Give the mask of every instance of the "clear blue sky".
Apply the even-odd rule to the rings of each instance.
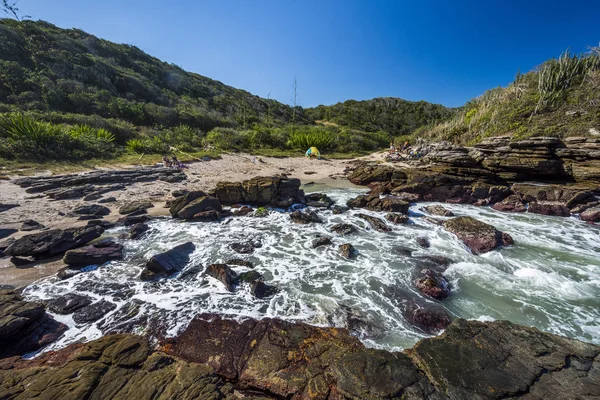
[[[452,1],[448,0],[189,0],[19,0],[20,12],[65,28],[76,27],[108,40],[134,45],[163,60],[264,97],[268,96],[290,104],[294,75],[298,82],[298,103],[305,107],[334,103],[348,99],[368,99],[381,96],[392,96],[412,100],[425,100],[450,106],[459,106],[488,89],[509,83],[519,68],[526,72],[547,59],[558,55],[568,47],[579,53],[600,41],[600,0],[543,1],[511,0]]]

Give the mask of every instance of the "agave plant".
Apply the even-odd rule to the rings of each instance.
[[[295,149],[305,149],[311,147],[316,147],[320,149],[326,149],[330,147],[334,143],[335,139],[334,135],[333,135],[328,132],[319,131],[321,132],[310,132],[306,133],[300,132],[295,132],[291,134],[288,140],[288,147]]]

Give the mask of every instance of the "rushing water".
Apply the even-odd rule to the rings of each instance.
[[[432,303],[413,288],[413,271],[420,266],[418,255],[442,255],[454,261],[445,272],[453,287],[453,294],[441,303],[453,316],[483,320],[504,319],[590,342],[600,343],[600,250],[599,229],[573,218],[557,218],[531,214],[500,213],[489,208],[460,205],[443,205],[458,215],[469,215],[509,233],[515,240],[514,246],[478,256],[472,255],[456,237],[422,218],[422,203],[411,207],[411,222],[406,225],[395,225],[391,233],[381,233],[370,229],[365,221],[354,216],[360,212],[383,217],[383,213],[350,210],[346,214],[334,215],[329,211],[318,211],[326,223],[303,225],[292,224],[287,213],[275,211],[265,218],[237,217],[218,223],[193,223],[164,219],[153,220],[148,236],[141,240],[123,240],[126,254],[123,261],[109,263],[65,281],[48,278],[28,286],[23,293],[30,299],[51,299],[67,293],[77,293],[114,302],[118,307],[96,323],[77,327],[70,316],[54,316],[71,327],[64,338],[53,346],[58,347],[77,340],[90,340],[102,335],[102,329],[121,327],[129,320],[141,333],[145,324],[139,317],[154,316],[168,328],[168,334],[172,335],[184,328],[194,315],[204,312],[214,312],[240,317],[275,317],[327,326],[345,326],[348,310],[367,322],[365,331],[359,334],[367,346],[394,349],[409,347],[426,335],[406,322],[399,308],[400,297],[411,297]],[[228,292],[221,283],[203,274],[203,268],[212,263],[224,262],[231,258],[244,258],[252,261],[267,283],[277,286],[280,290],[275,296],[262,300],[254,299],[247,284],[241,284],[234,293]],[[138,277],[146,260],[151,256],[188,241],[197,245],[188,268],[178,275],[156,282],[141,282]],[[350,222],[360,229],[358,233],[343,237],[333,234],[334,245],[312,249],[311,242],[317,233],[331,235],[328,229],[333,223]],[[261,240],[262,246],[249,256],[240,256],[229,248],[230,243],[250,240]],[[352,188],[329,188],[326,193],[340,204],[365,191]],[[360,253],[355,260],[345,260],[338,253],[337,245],[351,242]],[[429,249],[420,249],[416,243],[416,237],[427,237],[432,245]],[[413,249],[412,256],[397,251],[398,247]],[[117,235],[126,231],[123,227],[108,232]],[[237,273],[249,268],[233,266]],[[132,307],[139,311],[132,320]]]

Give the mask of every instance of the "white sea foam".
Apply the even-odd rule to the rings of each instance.
[[[556,218],[530,214],[512,214],[496,212],[492,209],[461,205],[443,205],[458,215],[470,215],[512,235],[515,241],[514,246],[480,256],[472,255],[457,238],[440,227],[421,218],[423,203],[410,208],[411,224],[394,226],[391,234],[373,231],[365,221],[355,216],[359,212],[382,217],[383,213],[352,210],[342,215],[320,210],[324,224],[292,225],[287,213],[273,211],[265,218],[241,217],[221,223],[187,223],[166,219],[158,219],[150,223],[151,229],[143,240],[124,240],[125,260],[107,264],[64,281],[48,278],[28,286],[24,292],[26,298],[48,300],[69,293],[77,293],[112,302],[118,307],[96,323],[77,326],[70,316],[54,316],[71,328],[54,347],[80,340],[90,340],[126,321],[124,310],[136,303],[139,308],[137,316],[158,317],[169,335],[175,335],[186,326],[193,316],[204,312],[219,313],[239,318],[275,317],[325,326],[346,326],[348,309],[365,323],[358,331],[367,346],[396,350],[411,346],[426,335],[405,320],[398,307],[405,297],[411,297],[427,301],[413,288],[413,271],[420,266],[418,255],[442,255],[454,261],[444,273],[453,284],[453,294],[441,303],[452,315],[484,321],[504,319],[600,344],[600,247],[597,228],[572,218]],[[179,275],[156,282],[141,282],[138,277],[148,257],[188,241],[195,242],[196,248],[184,273],[194,266],[202,266],[201,271],[211,263],[224,262],[231,258],[245,258],[255,263],[255,270],[264,275],[266,282],[280,289],[272,298],[258,300],[252,296],[248,285],[242,283],[234,293],[228,292],[221,283],[200,273],[193,273],[183,280]],[[263,244],[250,256],[241,256],[230,250],[230,243],[257,239]],[[331,225],[341,222],[355,224],[359,233],[344,237],[328,232]],[[331,189],[328,194],[340,204],[364,191],[360,189]],[[351,242],[360,253],[355,260],[344,260],[338,253],[338,245]],[[312,249],[311,242],[317,233],[333,236],[334,245]],[[429,249],[420,249],[416,243],[416,237],[427,237],[432,245]],[[412,257],[394,251],[397,246],[413,250]],[[138,322],[135,332],[142,332],[146,326]],[[249,271],[246,267],[231,266],[238,272]],[[125,231],[120,228],[110,232],[116,235]]]

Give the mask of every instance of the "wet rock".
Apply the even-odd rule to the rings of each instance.
[[[295,223],[301,224],[316,223],[322,223],[322,220],[314,211],[308,210],[303,211],[297,210],[289,214],[291,220]]]
[[[301,183],[299,179],[289,179],[278,176],[271,177],[257,177],[241,182],[218,182],[214,191],[214,196],[220,200],[222,204],[228,205],[239,204],[245,204],[253,206],[267,206],[287,208],[296,203],[300,203],[303,199],[304,194],[300,187]]]
[[[143,223],[137,223],[130,228],[129,233],[129,238],[132,239],[137,239],[150,229],[150,228],[147,224]]]
[[[117,201],[118,200],[114,197],[106,197],[108,198],[103,198],[98,200],[97,202],[100,204],[113,203]]]
[[[347,243],[339,246],[339,251],[341,255],[345,258],[350,259],[355,257],[358,253],[358,252],[351,244]]]
[[[112,222],[104,220],[94,219],[93,220],[89,220],[87,223],[88,226],[99,226],[103,228],[104,229],[110,229],[116,226],[116,224]]]
[[[408,213],[409,205],[407,201],[395,196],[388,196],[381,198],[377,195],[362,195],[350,200],[347,203],[348,207],[353,208],[362,208],[374,211],[383,211],[406,214]]]
[[[252,262],[246,260],[238,259],[230,259],[226,261],[226,264],[230,265],[243,266],[249,268],[254,268],[254,266]]]
[[[105,300],[99,300],[101,301],[86,306],[79,309],[72,315],[72,317],[76,324],[84,324],[94,322],[102,318],[108,313],[112,311],[117,307],[115,304]]]
[[[67,330],[67,326],[56,321],[47,314],[42,304],[24,301],[21,296],[10,290],[0,290],[0,358],[22,355],[28,352],[34,351],[56,340]],[[5,396],[5,387],[6,379],[0,378],[2,384],[3,396]]]
[[[342,223],[340,224],[336,224],[330,227],[329,230],[340,235],[347,235],[353,233],[355,233],[357,230],[354,225]]]
[[[452,319],[446,310],[442,307],[432,303],[419,303],[408,301],[402,308],[402,314],[410,324],[429,334],[436,334],[443,330],[451,323]]]
[[[272,296],[277,293],[277,288],[273,286],[266,284],[261,280],[254,280],[251,284],[250,290],[252,295],[259,299],[260,299]]]
[[[72,228],[63,230],[59,229],[48,230],[43,232],[27,235],[16,240],[5,249],[4,254],[11,256],[30,256],[38,258],[48,257],[66,252],[68,250],[85,244],[98,237],[102,234],[103,228],[96,226],[87,226],[80,228]]]
[[[527,212],[551,216],[569,217],[571,215],[570,211],[566,206],[562,204],[550,203],[539,203],[535,202],[533,203],[529,203],[528,207]]]
[[[230,246],[231,249],[240,254],[248,254],[253,253],[256,246],[252,245],[254,244],[250,242],[245,242],[243,243],[232,243]]]
[[[110,214],[110,208],[97,204],[92,205],[83,205],[75,208],[68,213],[67,212],[67,216],[72,217],[100,217],[105,216]]]
[[[395,246],[392,248],[392,252],[399,255],[407,257],[411,257],[414,250],[407,247],[401,246]]]
[[[430,247],[430,243],[428,238],[424,237],[418,237],[416,240],[418,245],[422,248],[428,248]]]
[[[501,232],[492,226],[470,217],[464,216],[455,218],[445,221],[443,225],[445,229],[454,234],[471,250],[473,254],[482,254],[493,250],[502,246],[508,246],[513,244],[513,239],[509,234]]]
[[[395,224],[405,224],[409,221],[409,217],[406,215],[398,213],[387,213],[385,216],[386,219],[391,222]]]
[[[594,223],[600,222],[600,208],[592,208],[586,210],[580,214],[580,219],[587,222]]]
[[[47,302],[47,306],[50,311],[54,313],[63,315],[72,313],[93,303],[93,299],[88,296],[79,295],[74,293],[69,293],[65,295]]]
[[[80,269],[73,269],[75,268],[64,267],[58,271],[56,276],[61,280],[64,280],[69,279],[76,275],[83,273],[84,272]]]
[[[454,216],[454,213],[440,205],[431,205],[422,208],[423,210],[432,215],[448,217]]]
[[[21,231],[27,231],[40,230],[45,228],[45,226],[38,222],[34,220],[28,220],[24,221],[20,228]]]
[[[217,198],[208,196],[204,196],[196,199],[190,202],[184,206],[181,210],[177,212],[177,217],[181,219],[191,219],[196,215],[203,212],[208,211],[217,211],[217,212],[222,210],[221,204]]]
[[[331,245],[332,243],[331,238],[326,236],[319,236],[312,240],[312,247],[313,249],[318,247],[323,246]]]
[[[231,269],[228,265],[224,264],[213,264],[208,266],[206,270],[206,274],[218,280],[223,283],[225,287],[228,291],[233,292],[237,283],[239,278],[237,273]]]
[[[494,210],[508,212],[526,212],[526,206],[517,195],[511,195],[506,198],[500,202],[495,203],[492,207]]]
[[[341,305],[340,308],[344,315],[345,325],[351,333],[362,340],[371,338],[375,338],[383,336],[385,332],[384,328],[373,319],[370,314],[362,312],[361,310],[344,305]]]
[[[415,285],[420,292],[426,295],[439,300],[443,299],[449,296],[451,289],[448,281],[441,273],[430,269],[424,269],[420,272],[422,276],[415,280]]]
[[[192,242],[187,242],[187,243],[177,246],[163,253],[156,254],[147,262],[146,267],[140,278],[143,280],[148,280],[169,275],[182,270],[189,262],[191,253],[196,249]]]
[[[390,229],[385,222],[379,218],[364,214],[360,213],[362,214],[357,214],[356,216],[367,221],[372,228],[380,232],[387,232],[391,231],[391,227]]]
[[[244,216],[254,211],[255,210],[251,207],[245,206],[240,206],[242,207],[238,207],[233,213],[234,216]]]
[[[137,215],[143,214],[147,212],[147,209],[152,208],[153,206],[152,202],[148,201],[132,201],[134,202],[129,202],[120,207],[118,211],[120,215],[128,215],[132,214]]]
[[[100,265],[110,261],[119,260],[123,258],[123,246],[117,243],[110,241],[82,247],[77,249],[70,250],[66,252],[63,258],[63,262],[72,268],[83,267],[90,265]]]
[[[262,279],[262,275],[258,272],[253,270],[254,271],[250,271],[239,274],[239,280],[240,282],[251,283],[257,280],[261,280]]]
[[[344,206],[338,206],[336,205],[331,208],[333,214],[337,215],[342,214],[349,210],[349,208]]]
[[[335,202],[325,194],[321,193],[313,193],[305,195],[305,202],[307,206],[321,208],[328,208],[332,206]]]

